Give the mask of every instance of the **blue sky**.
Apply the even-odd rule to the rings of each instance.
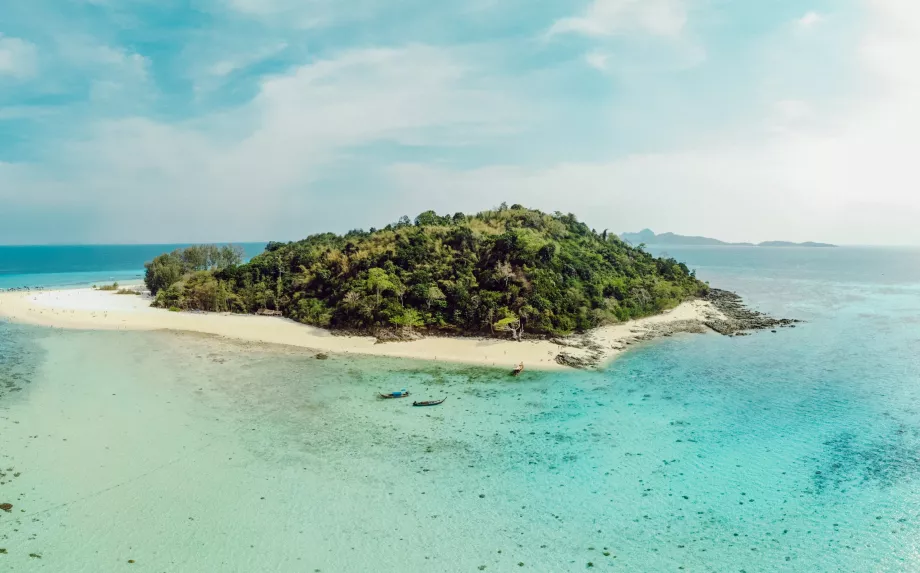
[[[738,240],[791,239],[877,244],[920,244],[920,198],[916,168],[920,112],[914,104],[920,94],[920,8],[905,0],[770,1],[712,0],[469,0],[461,3],[403,0],[13,0],[0,5],[0,244],[114,242],[162,242],[294,239],[316,232],[375,226],[434,207],[438,212],[477,211],[505,201],[574,213],[598,228],[633,231],[643,227]]]

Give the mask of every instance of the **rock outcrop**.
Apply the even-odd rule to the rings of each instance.
[[[746,306],[740,296],[733,292],[717,289],[711,289],[705,299],[724,315],[724,318],[711,318],[703,323],[708,327],[721,334],[729,336],[746,335],[749,331],[762,330],[773,330],[777,328],[793,327],[802,321],[791,319],[779,319],[751,309]]]

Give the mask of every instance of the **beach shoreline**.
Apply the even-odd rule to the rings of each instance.
[[[0,293],[0,316],[13,322],[44,327],[81,330],[186,331],[245,341],[292,346],[323,353],[350,354],[413,359],[509,368],[523,362],[526,368],[541,370],[561,370],[607,364],[634,343],[680,332],[713,332],[704,324],[725,317],[711,302],[700,300],[688,301],[662,314],[599,328],[586,333],[562,339],[517,341],[486,338],[432,336],[413,341],[380,343],[372,336],[339,335],[326,330],[301,324],[285,318],[224,313],[176,312],[150,307],[150,297],[141,295],[122,295],[90,288]]]

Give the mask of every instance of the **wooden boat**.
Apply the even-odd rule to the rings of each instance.
[[[523,362],[518,366],[512,370],[511,375],[514,376],[518,376],[524,370],[524,366]]]
[[[440,400],[420,401],[414,401],[412,406],[419,407],[430,406],[434,406],[438,405],[442,403],[446,400],[446,397]]]
[[[387,394],[379,393],[380,397],[386,399],[404,398],[409,396],[409,392],[404,390],[402,391],[394,392]]]

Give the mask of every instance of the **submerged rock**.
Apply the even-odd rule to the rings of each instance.
[[[13,505],[9,503],[4,503],[0,504],[0,510],[2,510],[9,513],[13,509]]]

